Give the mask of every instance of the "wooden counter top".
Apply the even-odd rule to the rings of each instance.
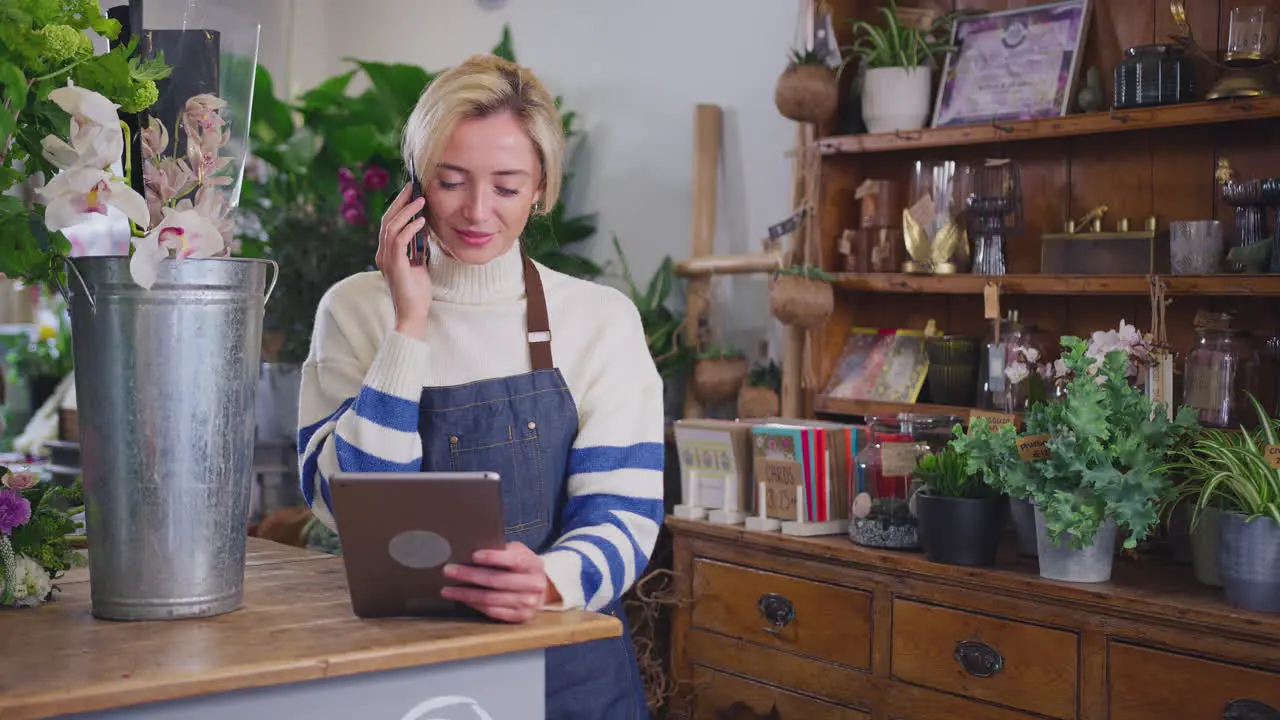
[[[146,622],[106,622],[91,617],[87,571],[79,570],[59,583],[63,590],[58,600],[35,609],[0,611],[0,719],[22,720],[123,707],[135,704],[316,679],[463,660],[619,636],[621,623],[607,616],[584,612],[544,613],[526,625],[410,619],[362,620],[352,614],[342,559],[250,537],[248,548],[244,607],[233,613],[208,619]]]

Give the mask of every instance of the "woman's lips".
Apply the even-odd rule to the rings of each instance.
[[[468,230],[454,229],[457,234],[466,244],[474,246],[483,246],[493,237],[493,233],[486,233]]]

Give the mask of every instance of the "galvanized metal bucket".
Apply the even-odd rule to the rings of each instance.
[[[208,617],[233,611],[242,604],[262,326],[271,261],[227,258],[164,260],[152,289],[139,288],[130,277],[128,257],[85,257],[68,260],[68,299],[72,324],[93,615],[108,620],[146,620]]]

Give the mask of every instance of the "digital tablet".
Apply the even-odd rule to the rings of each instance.
[[[358,617],[478,616],[463,604],[440,597],[443,586],[461,584],[443,577],[445,563],[469,564],[475,550],[505,548],[505,530],[499,474],[490,472],[429,473],[337,473],[330,481],[334,516],[341,544],[353,611]]]

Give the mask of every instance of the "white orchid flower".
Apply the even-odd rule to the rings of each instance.
[[[135,283],[145,289],[150,289],[155,282],[161,262],[170,257],[170,251],[176,251],[176,259],[211,257],[221,253],[227,248],[222,233],[212,221],[194,209],[183,209],[165,208],[163,221],[143,237],[134,239],[135,250],[130,261],[130,272]]]
[[[42,140],[43,155],[48,161],[63,170],[79,166],[105,168],[118,161],[124,152],[124,138],[117,111],[118,106],[99,93],[79,87],[68,81],[68,85],[51,91],[48,98],[72,116],[68,141],[50,134]]]
[[[88,220],[87,216],[94,213],[106,215],[108,206],[116,207],[143,229],[150,226],[150,216],[145,199],[130,187],[120,178],[105,170],[87,165],[82,165],[65,170],[52,178],[48,183],[37,191],[46,207],[45,224],[48,231],[55,232]]]

